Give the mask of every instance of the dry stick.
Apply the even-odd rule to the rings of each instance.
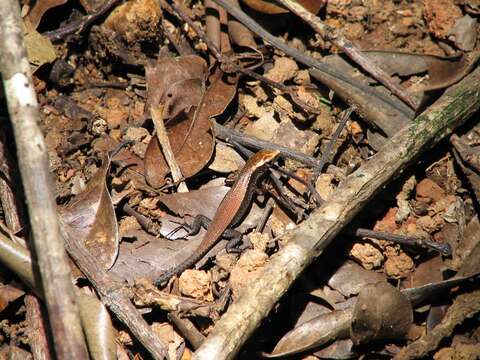
[[[148,324],[136,308],[132,303],[125,288],[122,284],[118,283],[102,268],[98,264],[92,256],[88,253],[86,249],[75,241],[65,236],[66,249],[77,265],[86,276],[95,288],[102,301],[131,332],[150,353],[154,359],[161,359],[168,358],[166,347],[157,337],[150,328]]]
[[[333,149],[334,144],[339,138],[342,131],[345,127],[349,118],[350,118],[351,114],[355,109],[355,107],[351,107],[346,110],[341,119],[339,123],[335,132],[329,142],[326,149],[324,151],[320,160],[320,165],[315,169],[314,179],[316,179],[319,175],[323,169],[323,168],[328,161],[328,159]]]
[[[59,29],[48,32],[41,34],[53,41],[59,40],[66,36],[74,33],[79,34],[85,30],[85,29],[99,18],[105,14],[111,9],[118,4],[122,0],[108,0],[97,10],[81,19],[74,21]]]
[[[37,297],[30,295],[25,296],[26,319],[28,326],[28,334],[29,344],[34,360],[48,360],[52,359],[51,352],[46,333],[46,320],[42,311],[41,304]]]
[[[319,161],[312,157],[287,147],[279,145],[244,134],[236,130],[224,127],[215,122],[214,125],[214,129],[216,137],[228,142],[230,141],[238,143],[245,146],[257,149],[271,149],[280,151],[284,157],[298,161],[313,168],[317,168],[320,164]]]
[[[164,121],[164,106],[162,105],[158,107],[151,107],[150,110],[153,122],[155,126],[156,134],[158,140],[166,161],[171,171],[174,182],[177,182],[184,178],[182,174],[179,166],[175,158],[165,126]],[[184,182],[180,182],[178,186],[178,192],[188,192],[188,188]]]
[[[325,39],[331,42],[339,48],[344,51],[346,55],[360,66],[367,72],[391,91],[415,111],[417,104],[403,88],[398,84],[383,70],[376,65],[373,61],[369,59],[347,39],[335,29],[326,25],[314,14],[310,12],[297,2],[292,0],[275,0],[294,13],[307,23],[318,33]]]
[[[197,349],[205,339],[205,337],[194,325],[188,318],[183,318],[178,315],[174,312],[170,312],[168,315],[169,319],[180,332],[188,341],[191,345],[193,349]]]
[[[449,257],[452,253],[452,247],[447,243],[438,243],[427,239],[384,232],[361,228],[357,228],[352,234],[358,237],[367,237],[380,240],[384,240],[391,241],[397,243],[416,247],[420,247],[429,248],[439,252]]]
[[[82,248],[77,244],[71,244],[71,247],[67,246],[72,256],[94,286],[98,286],[97,290],[103,301],[117,316],[119,320],[123,322],[137,338],[141,344],[147,348],[155,359],[162,359],[166,357],[166,350],[159,340],[155,338],[149,326],[130,302],[127,296],[123,293],[121,285],[115,283],[105,271],[96,265],[95,260]],[[32,261],[28,250],[14,242],[0,232],[0,263],[5,266],[16,274],[34,293],[39,294],[40,285],[34,278],[32,267]],[[81,297],[86,295],[77,290],[77,296]],[[88,309],[84,309],[81,313],[88,314]],[[67,240],[67,245],[72,242]],[[77,252],[78,248],[83,249]],[[82,260],[85,256],[87,260]],[[73,357],[67,357],[68,360]]]
[[[353,87],[371,94],[396,109],[401,113],[408,117],[411,110],[402,103],[397,103],[384,94],[371,88],[371,87],[364,85],[353,79],[341,73],[328,65],[321,62],[289,46],[281,39],[272,35],[262,27],[244,12],[240,9],[233,6],[226,0],[212,0],[220,5],[230,14],[252,31],[267,41],[273,46],[279,49],[299,62],[305,65],[316,69],[330,76],[343,81]]]
[[[467,319],[472,318],[480,311],[480,290],[476,290],[470,293],[461,294],[456,298],[439,324],[435,326],[432,330],[407,346],[403,347],[400,352],[396,354],[393,360],[407,360],[427,357],[432,352],[439,346],[442,340],[451,336],[455,328]]]
[[[23,184],[33,236],[30,243],[35,253],[42,282],[45,301],[47,306],[56,354],[59,359],[88,359],[88,354],[76,304],[70,270],[60,230],[50,172],[47,151],[42,133],[37,122],[40,118],[36,96],[31,76],[28,58],[23,43],[23,31],[18,0],[5,0],[0,7],[0,51],[2,60],[0,64],[10,117],[14,132],[19,166]]]
[[[286,244],[279,252],[272,257],[256,280],[248,286],[237,300],[217,323],[208,338],[194,354],[193,359],[232,359],[253,332],[295,280],[315,258],[319,256],[340,232],[393,177],[401,172],[422,152],[431,147],[457,127],[464,123],[472,114],[480,108],[480,67],[459,83],[447,90],[443,96],[424,113],[416,118],[410,125],[392,137],[380,151],[359,169],[347,177],[343,183],[332,193],[331,200],[317,210],[304,222],[295,229],[284,234],[282,243]]]
[[[22,230],[25,218],[21,200],[21,197],[15,196],[18,191],[18,185],[15,172],[13,170],[13,160],[7,150],[6,145],[6,135],[5,132],[1,135],[0,144],[0,201],[4,211],[5,223],[10,231],[15,234]]]

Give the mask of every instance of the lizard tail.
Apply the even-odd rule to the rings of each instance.
[[[193,254],[184,261],[177,265],[169,269],[162,274],[154,281],[154,285],[158,287],[158,286],[162,286],[172,277],[181,274],[182,272],[196,264],[199,260],[205,256],[208,251],[205,251],[201,253]]]

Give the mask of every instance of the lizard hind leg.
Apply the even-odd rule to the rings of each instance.
[[[251,245],[249,241],[246,242],[248,243],[242,242],[243,238],[241,233],[235,230],[230,229],[226,229],[223,234],[222,237],[229,240],[226,246],[226,249],[227,253],[239,253],[246,249],[250,247]]]
[[[183,223],[178,222],[179,226],[176,227],[166,235],[166,238],[173,241],[172,236],[175,235],[178,231],[182,230],[186,231],[188,236],[196,235],[200,230],[202,227],[206,228],[210,224],[211,220],[205,216],[201,215],[196,215],[192,224],[191,225],[184,221]]]

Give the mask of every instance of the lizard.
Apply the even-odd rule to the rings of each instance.
[[[224,233],[232,226],[238,223],[245,213],[252,200],[254,192],[253,188],[259,179],[265,172],[269,164],[273,163],[280,153],[278,150],[263,149],[250,157],[240,171],[238,176],[230,189],[222,200],[213,218],[210,223],[200,244],[188,258],[179,264],[167,270],[154,281],[155,285],[160,286],[167,282],[171,277],[178,274],[191,267],[207,254],[207,253],[221,238]]]

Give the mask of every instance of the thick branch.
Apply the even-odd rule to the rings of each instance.
[[[1,56],[0,69],[2,74],[11,122],[14,130],[18,160],[28,208],[29,218],[33,234],[32,245],[37,259],[56,352],[58,358],[87,359],[88,355],[75,300],[70,271],[57,219],[56,205],[49,171],[47,151],[43,136],[37,123],[39,116],[38,106],[31,76],[29,64],[23,44],[23,34],[18,0],[5,0],[0,7],[0,52]]]
[[[449,89],[443,96],[424,113],[418,117],[407,127],[397,134],[370,160],[346,179],[331,196],[330,201],[313,213],[310,218],[295,229],[283,235],[283,241],[286,245],[272,258],[256,281],[249,285],[236,303],[232,304],[227,312],[218,322],[210,335],[194,355],[193,359],[232,359],[241,347],[299,275],[332,241],[336,236],[391,179],[403,171],[419,154],[432,146],[463,123],[476,111],[480,108],[480,70],[479,68],[458,84]]]

